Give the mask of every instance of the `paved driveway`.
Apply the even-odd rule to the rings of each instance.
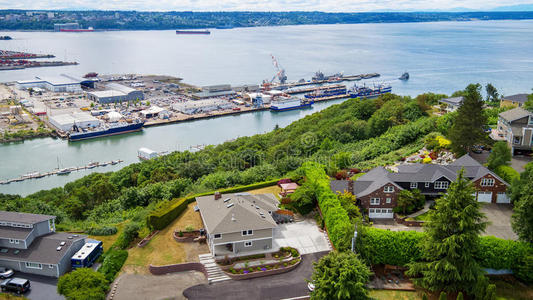
[[[34,300],[61,300],[66,299],[57,293],[57,279],[55,278],[49,277],[30,274],[18,272],[15,272],[15,277],[18,277],[30,280],[31,287],[30,291],[24,294],[23,296],[29,299]]]
[[[491,235],[495,236],[499,238],[506,239],[517,240],[517,235],[513,231],[511,225],[512,206],[508,204],[499,204],[487,203],[482,206],[481,211],[486,215],[487,219],[490,223],[487,227],[483,235]]]
[[[328,251],[332,250],[328,240],[327,239],[325,232],[321,232],[313,219],[305,219],[305,220],[293,223],[281,224],[275,229],[274,236],[274,249],[281,247],[291,246],[298,249],[301,254],[306,254],[324,251]]]
[[[520,173],[524,171],[525,169],[525,165],[530,162],[533,161],[533,158],[529,156],[520,155],[516,155],[512,158],[511,163],[511,167]]]
[[[299,266],[295,269],[286,273],[271,276],[238,281],[234,280],[230,281],[226,281],[209,285],[199,285],[191,287],[185,290],[182,294],[188,299],[218,299],[216,300],[227,299],[237,300],[244,299],[248,300],[253,299],[275,299],[277,300],[287,298],[309,296],[306,279],[310,279],[313,269],[313,263],[328,252],[317,253],[302,255],[302,261]]]

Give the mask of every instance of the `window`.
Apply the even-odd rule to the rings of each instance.
[[[380,198],[371,198],[370,200],[370,204],[373,205],[379,205],[380,203]]]
[[[412,189],[416,189],[418,185],[417,182],[411,182],[410,185],[411,190]]]
[[[391,203],[391,198],[386,198],[386,203]]]
[[[374,208],[370,208],[369,211],[370,213],[374,213],[375,211],[375,209]]]
[[[245,230],[243,231],[242,232],[242,236],[253,235],[253,230]]]
[[[16,239],[9,239],[10,244],[11,243],[18,244],[20,243],[20,240]]]
[[[390,193],[394,192],[394,187],[392,186],[385,186],[384,188],[384,192],[386,193]]]
[[[214,239],[218,239],[222,238],[221,234],[214,234],[213,238],[214,236]]]
[[[481,186],[494,186],[495,180],[491,178],[482,178],[481,182]]]
[[[520,144],[520,137],[514,137],[513,143],[516,144]]]
[[[530,116],[529,119],[529,125],[533,125],[533,117]]]
[[[430,182],[425,182],[425,187],[428,188],[430,187]]]
[[[244,243],[244,246],[247,247],[251,247],[252,245],[252,241],[248,241]]]
[[[49,264],[48,266],[51,270],[52,268],[53,270],[54,266],[53,264]]]
[[[15,244],[19,244],[20,240],[16,239],[14,240],[15,242]]]
[[[387,213],[391,213],[394,211],[391,209],[387,209]]]
[[[40,269],[42,269],[42,265],[38,263],[26,262],[25,264],[27,268]]]
[[[381,209],[376,209],[375,212],[377,213],[381,213]]]
[[[447,189],[449,185],[449,182],[445,181],[436,181],[434,185],[434,188],[437,189]]]

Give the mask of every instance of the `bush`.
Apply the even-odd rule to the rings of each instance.
[[[137,224],[135,223],[131,223],[126,225],[124,230],[119,236],[114,244],[114,246],[115,246],[121,249],[125,249],[129,247],[129,246],[134,239],[138,237],[139,233],[138,232],[140,228],[141,227]]]
[[[79,269],[61,276],[58,281],[57,288],[57,292],[69,300],[74,299],[78,300],[87,299],[104,300],[106,296],[106,293],[109,288],[109,283],[105,276],[100,273],[88,268],[79,268]]]
[[[196,197],[205,196],[214,194],[214,191],[212,191],[185,197],[187,198],[178,198],[171,201],[149,214],[146,221],[148,226],[151,230],[162,230],[177,218],[187,207],[191,203],[195,201]],[[238,186],[226,189],[220,190],[220,193],[236,193],[261,188],[276,185],[279,179],[273,180],[242,186]]]
[[[515,170],[511,167],[506,165],[500,165],[495,169],[495,173],[508,183],[512,183],[514,179],[518,179],[520,178],[520,174]]]
[[[94,227],[87,230],[87,234],[95,236],[104,236],[113,235],[117,233],[118,229],[114,226],[106,226],[102,227]]]
[[[522,280],[527,283],[533,283],[533,253],[529,254],[519,258],[519,263],[516,267],[516,271],[515,273],[516,277]]]
[[[109,282],[112,282],[115,278],[116,274],[120,271],[128,256],[128,252],[125,250],[110,249],[104,256],[104,259],[102,265],[98,270],[98,272],[102,273]]]

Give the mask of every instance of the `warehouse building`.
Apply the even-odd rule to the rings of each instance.
[[[235,106],[230,102],[226,100],[214,98],[215,99],[210,99],[191,101],[184,102],[178,103],[174,103],[171,108],[175,111],[190,115],[192,114],[205,113],[217,110],[231,109]]]
[[[49,122],[57,129],[63,131],[70,131],[74,125],[80,128],[91,128],[98,127],[101,121],[87,113],[79,112],[78,113],[66,114],[57,115],[49,117]]]
[[[201,99],[217,97],[226,96],[232,96],[236,94],[236,93],[231,87],[231,85],[227,84],[223,84],[225,85],[220,85],[206,86],[202,87],[202,91],[194,94],[193,95],[194,98]]]
[[[32,80],[16,81],[15,86],[18,89],[23,90],[31,88],[42,88],[52,92],[70,92],[74,93],[82,91],[80,79],[78,79],[72,76],[61,74],[60,76],[52,77],[36,77]]]
[[[144,96],[143,92],[120,84],[115,83],[111,83],[106,86],[107,89],[103,91],[96,91],[87,93],[88,98],[89,100],[103,104],[110,103],[114,103],[123,101],[127,101],[144,100]]]

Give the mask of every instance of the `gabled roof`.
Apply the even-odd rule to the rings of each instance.
[[[461,95],[460,97],[455,97],[447,98],[439,100],[439,102],[443,102],[448,104],[457,105],[461,105],[464,99]]]
[[[357,179],[354,183],[354,194],[358,197],[365,196],[373,192],[387,184],[390,183],[397,187],[400,190],[404,189],[397,185],[391,177],[392,173],[391,173],[382,167],[376,167],[362,176]]]
[[[34,224],[49,220],[50,219],[55,219],[56,217],[54,216],[38,214],[24,213],[15,212],[9,211],[0,211],[0,221],[6,222],[10,222],[30,224]]]
[[[240,232],[244,230],[256,230],[273,228],[277,227],[276,223],[268,211],[276,211],[278,202],[274,195],[270,194],[253,195],[246,193],[240,193],[238,194],[225,194],[217,201],[213,195],[208,196],[198,197],[196,199],[204,224],[208,233],[211,234]],[[229,208],[228,204],[233,204]]]
[[[348,191],[351,192],[350,189],[349,184],[349,180],[331,180],[330,182],[330,186],[331,190],[335,193],[339,192],[340,193],[344,193],[344,191]]]
[[[525,103],[528,99],[529,94],[521,93],[523,94],[517,94],[503,97],[503,100],[513,101],[516,102]]]
[[[533,113],[530,112],[520,107],[518,107],[501,113],[500,112],[499,116],[509,122],[511,122],[525,117],[532,116],[533,114]]]
[[[478,167],[482,166],[479,162],[472,158],[470,155],[466,154],[465,154],[450,164],[452,166],[459,166],[463,167],[472,166]]]

